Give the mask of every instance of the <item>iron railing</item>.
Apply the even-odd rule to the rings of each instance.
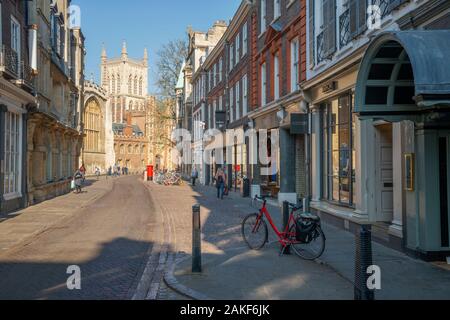
[[[24,61],[20,59],[18,53],[10,47],[3,45],[0,51],[0,71],[6,73],[9,78],[16,81],[19,84],[24,84],[30,88],[34,88],[34,80],[33,71],[31,67]]]
[[[20,80],[22,80],[25,85],[31,88],[34,88],[34,80],[33,71],[31,67],[27,64],[25,62],[21,62],[19,66],[20,66],[19,71],[20,76]]]
[[[340,49],[344,47],[349,43],[351,39],[350,34],[350,9],[348,9],[341,14],[339,18],[339,41]]]
[[[19,78],[19,69],[20,71],[19,57],[17,53],[10,47],[3,45],[0,51],[0,66],[2,69],[2,71],[6,71],[9,75],[16,79]]]
[[[321,32],[317,37],[317,63],[323,62],[322,61],[326,58],[324,54],[324,32]]]

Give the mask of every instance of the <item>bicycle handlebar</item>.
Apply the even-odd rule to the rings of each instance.
[[[299,211],[303,209],[303,204],[297,205],[298,204],[289,203],[289,206],[294,212]]]
[[[267,202],[267,197],[265,196],[261,196],[255,195],[255,196],[254,200],[258,200],[262,201]]]

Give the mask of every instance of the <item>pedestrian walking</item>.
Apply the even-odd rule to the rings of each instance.
[[[98,167],[95,167],[95,174],[97,178],[98,181],[100,178],[101,171],[100,170]]]
[[[84,163],[83,163],[80,168],[79,170],[82,175],[82,179],[84,183],[85,180],[86,174],[86,169]]]
[[[75,188],[75,192],[78,194],[82,192],[83,176],[83,175],[80,169],[79,169],[75,172],[74,176]]]
[[[192,182],[192,186],[195,186],[196,185],[196,181],[198,177],[198,172],[196,168],[197,167],[194,167],[191,174]]]
[[[217,198],[223,200],[224,195],[226,186],[226,175],[224,172],[220,167],[217,172],[215,177],[217,192]]]
[[[112,175],[112,168],[111,165],[108,169],[107,174],[107,180],[109,176],[110,178]]]

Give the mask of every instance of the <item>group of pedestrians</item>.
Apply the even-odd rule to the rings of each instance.
[[[121,166],[116,164],[112,167],[110,166],[107,171],[107,178],[110,177],[118,177],[122,175],[129,175],[129,168],[127,167],[119,167]]]
[[[215,183],[217,191],[217,198],[223,200],[225,195],[228,195],[228,189],[227,176],[223,169],[219,168],[214,178]],[[192,170],[191,174],[192,186],[195,186],[199,175],[198,171],[196,167],[195,166]]]

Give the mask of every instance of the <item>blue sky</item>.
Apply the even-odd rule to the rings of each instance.
[[[81,16],[82,30],[86,38],[86,46],[87,50],[85,75],[89,80],[94,73],[95,80],[98,82],[100,58],[102,43],[106,46],[108,57],[115,57],[120,56],[122,41],[126,39],[127,43],[129,56],[135,58],[142,58],[145,46],[149,51],[150,66],[149,77],[149,93],[155,92],[154,66],[156,53],[161,46],[170,40],[186,37],[186,30],[188,25],[192,26],[194,30],[206,30],[217,20],[224,20],[229,21],[239,6],[240,0],[166,0],[162,1],[148,0],[109,1],[105,0],[74,0],[73,4],[81,6]]]

